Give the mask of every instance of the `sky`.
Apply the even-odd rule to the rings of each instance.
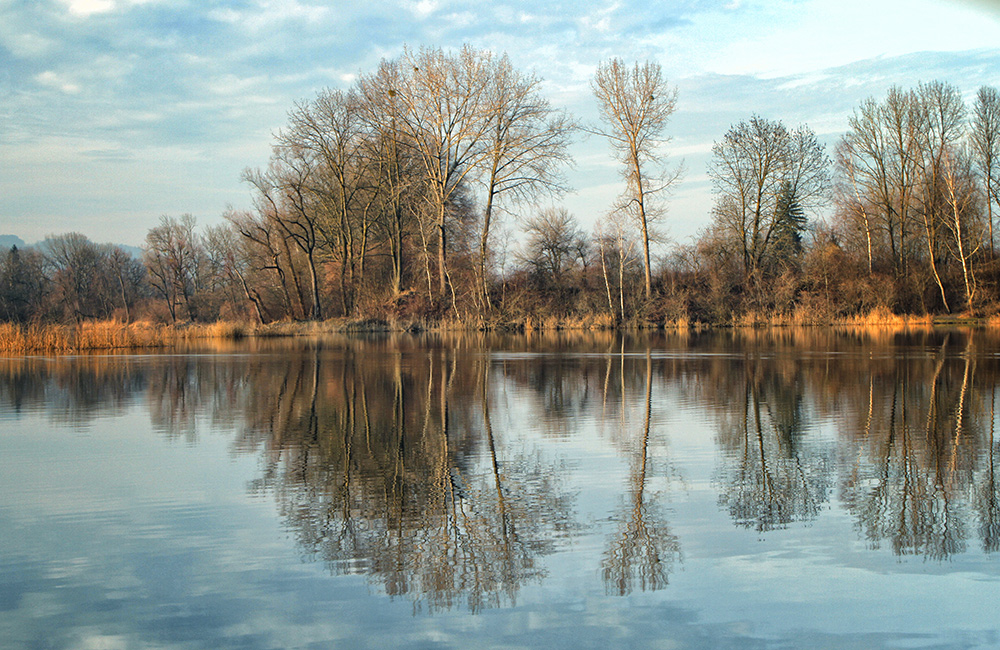
[[[162,215],[193,214],[201,225],[219,223],[227,207],[249,208],[250,189],[239,180],[243,168],[267,165],[273,133],[284,125],[294,102],[312,99],[323,88],[343,88],[407,46],[457,48],[465,44],[508,54],[516,67],[539,76],[548,101],[590,124],[599,119],[589,83],[597,64],[609,58],[658,62],[679,96],[663,152],[670,165],[683,165],[684,173],[669,200],[662,230],[673,242],[688,243],[709,221],[713,195],[706,173],[711,147],[734,124],[755,114],[793,126],[808,124],[831,150],[854,109],[867,97],[881,98],[892,84],[909,88],[922,81],[941,80],[957,86],[970,100],[981,85],[1000,86],[1000,0],[556,0],[549,2],[426,0],[331,1],[307,0],[0,0],[0,234],[15,234],[31,244],[49,235],[77,231],[96,241],[138,245]],[[573,144],[574,167],[566,174],[574,191],[559,200],[588,228],[609,209],[622,187],[617,165],[605,143],[591,136]]]

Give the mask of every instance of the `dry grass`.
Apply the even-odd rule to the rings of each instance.
[[[158,347],[166,346],[173,337],[170,328],[146,323],[125,324],[113,321],[95,321],[70,326],[33,324],[24,326],[8,323],[0,323],[0,354],[69,353],[99,350],[113,350]]]
[[[547,316],[537,320],[531,316],[525,317],[523,323],[513,325],[521,325],[524,331],[550,331],[573,330],[608,330],[617,328],[615,316],[607,313],[564,316]]]
[[[0,323],[0,355],[33,354],[61,354],[100,351],[110,351],[173,347],[186,341],[197,340],[236,340],[252,334],[252,329],[243,324],[232,322],[222,322],[200,325],[169,326],[143,322],[127,324],[116,321],[93,321],[72,325],[44,324],[19,325],[10,323]]]
[[[933,325],[933,317],[929,315],[919,316],[895,314],[885,307],[878,307],[865,314],[861,314],[843,319],[836,324],[848,325],[861,328],[902,329],[913,327],[924,327]]]
[[[834,317],[824,312],[806,308],[797,309],[791,312],[768,313],[751,311],[734,317],[732,325],[739,328],[768,327],[801,327],[824,326],[847,327],[865,329],[892,329],[897,330],[917,327],[921,328],[934,325],[934,318],[930,315],[902,315],[894,313],[886,307],[878,307],[866,313],[849,316]],[[996,322],[1000,325],[1000,319]]]
[[[680,332],[705,329],[707,325],[684,318],[654,324],[640,320],[618,323],[614,315],[605,313],[569,316],[525,317],[522,321],[488,324],[455,320],[432,322],[420,320],[346,319],[342,318],[316,322],[278,322],[264,325],[227,321],[205,324],[160,325],[146,322],[127,324],[115,321],[86,322],[78,325],[18,325],[0,322],[0,355],[61,354],[95,351],[119,351],[149,348],[171,348],[181,346],[232,345],[244,338],[315,336],[361,332],[474,331],[484,328],[505,331],[513,329],[528,333],[537,332],[637,330],[654,328]],[[824,312],[806,308],[787,313],[747,313],[733,319],[730,324],[739,329],[761,328],[830,327],[882,332],[931,328],[935,323],[932,316],[906,316],[895,314],[886,308],[877,308],[868,313],[849,317],[835,318]],[[968,324],[984,325],[989,328],[1000,328],[1000,313],[987,319]]]

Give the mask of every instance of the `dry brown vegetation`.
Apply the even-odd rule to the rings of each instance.
[[[638,321],[619,323],[609,314],[599,314],[520,319],[502,322],[484,323],[478,320],[447,319],[435,322],[420,320],[349,319],[338,318],[321,321],[285,321],[261,325],[231,321],[219,321],[214,323],[166,325],[143,322],[129,324],[113,321],[98,321],[69,325],[0,323],[0,355],[67,354],[103,351],[126,352],[147,349],[203,348],[207,346],[217,351],[233,349],[232,345],[243,339],[326,336],[333,334],[392,332],[460,332],[483,331],[524,333],[581,332],[659,330],[682,333],[724,328],[745,334],[754,331],[783,331],[848,330],[873,334],[932,329],[936,324],[931,315],[915,316],[898,315],[885,308],[876,308],[866,313],[837,319],[815,319],[801,311],[785,314],[747,313],[722,326],[680,319],[657,322]],[[1000,328],[1000,315],[988,319],[947,322],[995,329]]]

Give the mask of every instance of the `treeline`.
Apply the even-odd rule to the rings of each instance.
[[[669,191],[680,172],[663,164],[667,125],[679,99],[655,62],[629,65],[614,59],[600,65],[591,84],[603,121],[584,126],[545,99],[540,78],[514,69],[507,56],[466,47],[459,51],[408,50],[341,90],[327,90],[291,108],[287,125],[276,133],[269,161],[242,174],[253,196],[250,210],[227,210],[223,224],[199,230],[192,216],[165,217],[147,233],[142,262],[76,234],[50,238],[41,251],[7,251],[0,255],[0,317],[14,322],[120,317],[176,322],[233,319],[261,322],[337,317],[435,321],[449,319],[484,325],[547,319],[601,322],[746,322],[759,318],[822,322],[879,309],[898,313],[991,315],[1000,305],[992,218],[1000,193],[1000,92],[984,86],[970,102],[948,83],[934,82],[868,99],[855,109],[847,131],[829,153],[808,126],[792,127],[754,114],[732,127],[714,145],[708,170],[715,196],[710,224],[692,244],[667,248],[661,244]],[[620,165],[625,190],[588,233],[558,201],[568,189],[564,175],[572,140],[587,134],[606,139]]]

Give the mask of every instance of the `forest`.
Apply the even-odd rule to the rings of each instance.
[[[459,323],[472,327],[579,325],[597,327],[774,322],[827,323],[871,313],[989,317],[1000,312],[1000,272],[992,227],[1000,202],[1000,91],[986,85],[968,97],[947,82],[932,81],[864,100],[849,116],[847,130],[828,151],[810,128],[750,114],[715,140],[708,169],[714,198],[709,224],[690,244],[666,246],[663,235],[671,189],[679,179],[678,167],[667,161],[670,119],[680,99],[656,62],[604,61],[590,83],[602,121],[587,125],[544,98],[541,78],[513,67],[508,56],[466,46],[460,50],[408,49],[341,89],[328,89],[295,104],[273,139],[270,159],[243,171],[250,209],[227,209],[218,225],[200,227],[193,215],[164,216],[148,230],[141,258],[78,233],[52,235],[36,247],[0,251],[0,320],[18,324],[117,320],[161,323],[317,321],[334,318],[400,323]],[[572,143],[582,137],[604,138],[619,165],[623,191],[589,230],[558,202],[569,190],[565,176]]]

